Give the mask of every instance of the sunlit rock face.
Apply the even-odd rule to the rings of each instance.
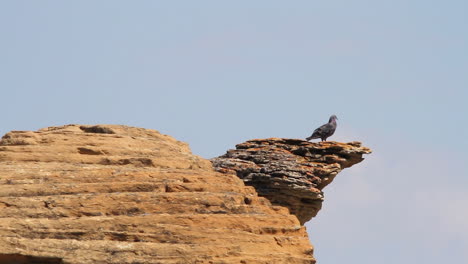
[[[361,146],[360,142],[341,143],[332,141],[313,143],[298,139],[271,138],[267,139],[255,139],[236,145],[236,149],[229,150],[226,154],[211,160],[217,172],[234,173],[248,185],[254,187],[260,196],[265,197],[275,205],[287,207],[292,214],[296,215],[302,225],[316,215],[321,208],[324,196],[322,191],[324,187],[331,183],[337,174],[343,169],[363,161],[363,154],[369,154],[372,150]]]
[[[360,160],[355,152],[361,148],[356,145],[329,143],[318,145],[306,142],[282,140],[251,141],[240,145],[239,149],[228,152],[237,157],[219,159],[217,170],[233,170],[245,166],[246,170],[238,172],[243,180],[232,173],[221,173],[214,170],[210,162],[191,153],[188,145],[155,130],[115,125],[69,125],[42,129],[38,131],[13,131],[6,134],[0,142],[0,263],[208,263],[315,263],[307,233],[296,216],[289,213],[288,207],[305,205],[292,213],[303,215],[309,204],[321,199],[319,190],[328,183],[339,170]],[[297,198],[286,200],[288,194],[294,194]],[[273,201],[258,196],[257,191]],[[271,192],[282,193],[275,196]],[[246,186],[244,182],[254,186]]]

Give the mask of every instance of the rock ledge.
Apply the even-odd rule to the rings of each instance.
[[[315,143],[298,139],[270,138],[268,139],[255,139],[236,145],[236,149],[227,151],[226,154],[211,160],[215,169],[223,173],[234,173],[244,181],[246,185],[253,186],[257,191],[259,195],[265,197],[274,204],[289,208],[290,212],[298,217],[302,225],[316,215],[321,208],[324,197],[322,189],[332,182],[334,178],[342,169],[350,167],[362,161],[363,155],[371,153],[370,148],[362,147],[360,142],[341,143],[331,141]]]

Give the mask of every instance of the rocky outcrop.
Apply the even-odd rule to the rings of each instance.
[[[363,161],[363,155],[371,152],[369,148],[362,147],[360,142],[342,143],[326,141],[326,142],[313,143],[297,139],[270,138],[252,140],[237,145],[235,150],[230,150],[224,155],[211,160],[215,169],[224,173],[234,173],[248,185],[254,187],[260,196],[265,197],[274,204],[287,207],[292,214],[296,215],[302,224],[308,221],[317,214],[321,208],[324,197],[323,188],[333,181],[334,177],[343,169]]]
[[[87,126],[70,125],[42,129],[38,131],[14,131],[5,135],[0,142],[0,263],[217,263],[314,263],[311,246],[304,227],[285,207],[273,205],[265,198],[259,197],[253,187],[247,186],[235,174],[215,172],[210,162],[192,154],[186,144],[153,130],[113,125]],[[294,186],[273,175],[272,167],[261,166],[261,156],[278,159],[303,157],[304,170],[298,170],[297,186],[301,190],[308,186],[320,189],[344,166],[351,166],[352,148],[359,149],[358,145],[340,145],[336,143],[314,144],[303,142],[303,146],[295,150],[281,149],[286,155],[259,153],[250,159],[246,156],[233,159],[237,167],[264,168],[257,171],[258,177],[268,177],[283,186]],[[262,142],[240,144],[246,155],[255,153],[252,147]],[[300,141],[292,142],[269,141],[287,146],[301,145]],[[298,177],[309,170],[310,184]],[[270,160],[265,162],[286,166],[294,164]],[[260,191],[257,176],[251,175],[256,187]],[[302,195],[316,200],[318,196]],[[292,167],[283,169],[278,171],[292,171]],[[223,167],[234,170],[236,166],[227,166]],[[274,183],[264,187],[271,189]],[[244,174],[244,180],[251,176]]]

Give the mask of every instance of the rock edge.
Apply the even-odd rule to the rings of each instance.
[[[370,148],[362,147],[360,142],[343,143],[330,141],[314,143],[298,139],[277,138],[255,139],[236,145],[236,149],[228,150],[226,154],[210,160],[217,171],[224,173],[234,173],[248,185],[254,187],[260,196],[265,197],[274,204],[287,207],[292,214],[296,215],[302,225],[316,216],[322,205],[324,198],[323,188],[332,182],[335,177],[341,170],[352,166],[364,160],[363,155],[371,153]]]

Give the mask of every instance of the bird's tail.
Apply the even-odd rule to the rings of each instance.
[[[312,136],[308,137],[305,139],[308,141],[312,139]]]

